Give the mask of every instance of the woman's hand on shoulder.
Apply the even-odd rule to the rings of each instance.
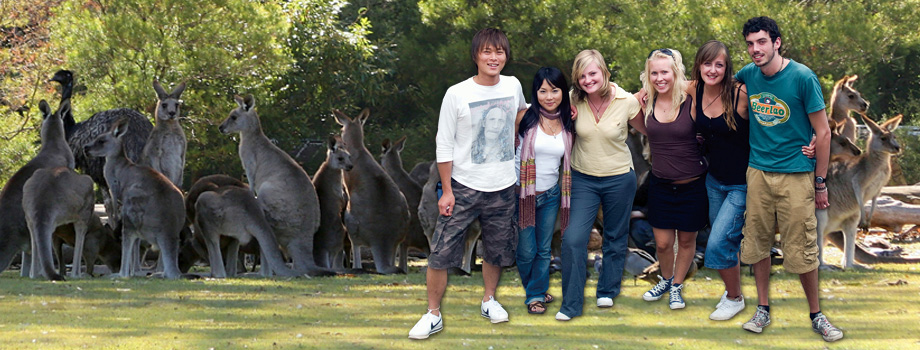
[[[813,136],[809,145],[805,146],[802,146],[802,153],[807,157],[813,159],[815,158],[816,151],[816,136]]]
[[[633,95],[637,99],[640,104],[641,109],[645,109],[647,104],[648,96],[648,95],[647,91],[643,88]]]
[[[736,107],[737,112],[743,119],[748,120],[749,118],[748,110],[749,106],[749,99],[747,93],[746,85],[742,83],[738,83],[738,103]]]
[[[571,118],[574,122],[577,118],[578,112],[576,107],[574,104],[570,104],[571,114]]]

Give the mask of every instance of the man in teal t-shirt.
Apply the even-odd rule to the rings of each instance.
[[[749,99],[750,137],[751,149],[747,174],[747,205],[740,254],[741,262],[753,264],[758,296],[758,306],[752,319],[742,325],[743,329],[757,333],[770,324],[769,283],[771,265],[770,252],[775,240],[775,228],[779,228],[784,256],[784,267],[788,272],[798,274],[808,302],[813,331],[822,335],[824,341],[836,341],[843,337],[843,332],[830,323],[821,311],[818,296],[817,222],[814,208],[828,208],[828,194],[824,180],[828,166],[830,134],[821,87],[815,75],[808,67],[781,56],[779,52],[782,42],[778,26],[775,21],[767,17],[750,18],[742,29],[752,62],[735,74],[737,79],[746,84]],[[816,160],[811,160],[802,154],[800,145],[809,144],[812,134],[816,135]]]

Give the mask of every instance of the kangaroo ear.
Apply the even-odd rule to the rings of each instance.
[[[362,126],[364,125],[369,117],[369,115],[370,113],[368,108],[365,108],[359,115],[357,118],[357,119]]]
[[[337,141],[335,135],[332,135],[330,134],[327,139],[327,146],[328,150],[332,151],[336,150],[335,149]]]
[[[881,133],[882,131],[878,124],[866,115],[864,114],[859,114],[865,125],[869,128],[872,133]]]
[[[847,82],[846,85],[850,87],[852,87],[852,84],[858,79],[858,75],[854,75],[847,78]]]
[[[902,120],[903,116],[904,115],[900,114],[884,122],[881,126],[882,127],[886,129],[890,132],[891,132],[898,128],[899,125]]]
[[[58,117],[63,119],[64,117],[65,116],[70,114],[71,112],[71,103],[69,98],[62,101],[61,104],[58,109]]]
[[[169,96],[159,82],[155,79],[152,84],[155,91],[157,95],[157,99],[161,100],[165,99]]]
[[[252,110],[255,106],[256,102],[254,97],[252,94],[248,94],[243,100],[244,105],[243,108],[247,112]]]
[[[121,138],[127,133],[128,125],[128,124],[125,119],[119,119],[121,120],[117,121],[113,127],[112,133],[115,137],[120,139]]]
[[[48,104],[46,100],[41,100],[39,104],[39,108],[42,114],[42,116],[43,120],[50,116],[52,113]]]
[[[390,140],[389,138],[385,138],[382,142],[382,152],[385,153],[389,150],[391,146],[390,144]]]
[[[403,148],[404,149],[406,138],[407,140],[407,135],[404,135],[403,137],[396,141],[395,140],[394,147],[395,147],[397,152],[402,152]]]
[[[175,99],[179,99],[181,95],[186,87],[186,82],[183,82],[173,89],[169,96]]]
[[[234,101],[238,104],[239,108],[246,110],[245,109],[245,104],[243,99],[244,98],[238,95],[234,95]]]
[[[352,120],[349,117],[339,110],[334,108],[333,112],[335,119],[336,123],[343,126]]]

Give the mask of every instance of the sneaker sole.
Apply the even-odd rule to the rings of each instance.
[[[664,296],[652,297],[644,295],[643,295],[643,297],[642,297],[644,301],[649,301],[649,302],[653,301],[657,301],[661,299]]]
[[[509,318],[499,319],[493,319],[489,316],[481,313],[481,316],[489,319],[491,323],[495,324],[497,323],[508,322],[509,320]]]
[[[822,334],[822,333],[818,331],[813,329],[814,332],[822,336],[823,339],[828,342],[831,342],[839,340],[843,338],[843,334],[842,332],[838,335],[840,336],[826,336]]]
[[[686,304],[669,304],[669,306],[671,310],[684,309],[686,306]]]
[[[440,327],[430,331],[428,335],[420,336],[415,336],[409,335],[408,337],[409,339],[418,340],[423,340],[429,338],[430,335],[440,332],[443,328],[444,327]]]
[[[770,323],[768,323],[762,327],[758,327],[754,325],[746,323],[742,325],[742,328],[746,330],[751,332],[760,334],[766,326],[770,325]]]
[[[709,318],[712,320],[717,321],[724,321],[729,320],[735,317],[741,311],[743,311],[743,309],[741,309],[727,317],[718,316],[714,316],[714,314],[710,314]]]

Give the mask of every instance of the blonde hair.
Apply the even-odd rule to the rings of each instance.
[[[680,52],[674,49],[659,49],[653,51],[647,59],[645,63],[645,70],[639,75],[643,88],[647,91],[649,99],[646,108],[645,113],[646,117],[650,116],[654,111],[654,107],[658,94],[650,80],[650,61],[657,59],[668,59],[670,63],[670,67],[674,76],[674,82],[671,91],[672,105],[669,115],[676,115],[687,96],[685,92],[688,82],[685,73],[685,69]],[[664,52],[669,50],[670,54]]]
[[[582,88],[579,82],[581,76],[590,65],[594,64],[598,67],[602,74],[602,83],[598,91],[601,97],[606,97],[610,95],[612,90],[610,80],[611,75],[605,63],[602,55],[596,50],[591,49],[581,51],[575,58],[572,69],[572,77],[573,82],[572,87],[574,102],[580,102],[586,100],[588,95]]]

